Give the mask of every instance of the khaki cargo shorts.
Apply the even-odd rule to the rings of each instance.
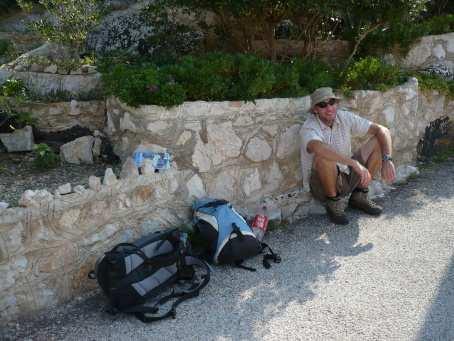
[[[338,169],[337,179],[336,183],[337,195],[344,196],[350,194],[358,185],[360,181],[359,175],[349,166],[349,174],[343,173]],[[318,200],[322,202],[325,202],[327,198],[323,189],[318,173],[316,169],[312,169],[311,173],[310,182],[310,190],[313,196]],[[362,159],[360,151],[359,151],[354,154],[352,158],[360,162],[364,167],[366,163]]]

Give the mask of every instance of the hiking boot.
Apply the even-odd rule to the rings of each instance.
[[[347,225],[349,222],[345,213],[347,198],[345,197],[336,196],[336,197],[327,198],[326,205],[326,209],[328,216],[333,223],[340,225]]]
[[[377,216],[382,213],[382,207],[378,205],[368,198],[368,189],[355,189],[350,198],[349,206],[353,208],[358,209],[370,215]]]

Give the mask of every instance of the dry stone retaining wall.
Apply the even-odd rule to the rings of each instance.
[[[193,102],[169,109],[153,106],[131,108],[115,99],[109,99],[106,105],[107,121],[104,131],[114,142],[116,150],[125,162],[119,180],[109,168],[103,178],[89,177],[89,189],[77,185],[69,194],[51,193],[44,190],[26,191],[20,201],[21,207],[0,210],[0,317],[5,319],[57,304],[93,287],[87,279],[87,274],[97,258],[114,244],[130,240],[158,228],[176,226],[189,222],[192,199],[208,195],[232,200],[245,214],[253,213],[259,201],[265,198],[271,208],[270,213],[275,218],[296,219],[304,217],[312,207],[310,196],[301,192],[301,178],[299,162],[299,130],[309,110],[309,97],[294,99],[270,99],[253,102]],[[342,105],[389,127],[394,139],[395,159],[399,165],[411,163],[416,159],[416,146],[429,122],[443,116],[453,117],[454,102],[435,92],[422,94],[418,90],[417,80],[413,79],[408,82],[384,93],[376,91],[355,91],[353,98],[342,100]],[[171,169],[162,173],[156,173],[147,159],[140,176],[129,157],[138,145],[158,151],[167,149],[174,157]]]

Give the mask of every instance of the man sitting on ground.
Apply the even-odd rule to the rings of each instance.
[[[391,158],[392,148],[392,142],[389,130],[387,128],[363,118],[351,112],[338,108],[339,98],[335,96],[331,88],[325,87],[315,90],[311,96],[311,115],[305,122],[300,132],[302,140],[301,157],[304,188],[310,190],[315,198],[325,203],[328,216],[333,223],[345,225],[349,223],[344,211],[347,205],[376,216],[381,214],[382,208],[368,198],[368,186],[374,176],[380,171],[382,179],[390,183],[395,180],[395,168]],[[361,146],[356,153],[352,155],[351,146],[352,136],[365,136],[366,134],[370,135],[369,140]]]

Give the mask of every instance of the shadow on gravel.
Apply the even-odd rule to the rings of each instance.
[[[245,264],[257,268],[256,273],[230,267],[215,267],[210,284],[201,292],[199,297],[183,303],[178,309],[176,318],[145,325],[131,316],[122,315],[112,316],[104,312],[105,301],[101,295],[97,294],[82,301],[67,305],[43,315],[37,319],[11,326],[3,335],[6,339],[59,340],[111,339],[120,340],[192,340],[196,339],[205,340],[234,339],[261,340],[280,324],[281,319],[296,306],[305,306],[315,295],[315,291],[319,283],[335,280],[335,272],[340,266],[335,258],[355,256],[372,249],[373,244],[357,245],[359,233],[358,216],[353,213],[349,215],[351,219],[350,225],[343,227],[337,227],[329,222],[326,216],[312,215],[301,224],[271,234],[266,240],[282,257],[282,263],[273,265],[269,271],[262,267],[260,255]],[[311,316],[301,316],[305,320]]]
[[[437,295],[434,299],[433,302],[426,315],[424,324],[418,335],[417,340],[454,340],[454,330],[452,327],[454,324],[454,256],[442,280],[441,280]]]
[[[384,207],[384,218],[391,219],[397,216],[407,216],[411,215],[413,211],[421,208],[429,202],[434,202],[445,199],[454,197],[454,159],[441,164],[435,164],[428,168],[422,170],[420,175],[410,180],[405,184],[397,186],[392,195],[387,195],[383,201]]]
[[[277,265],[273,264],[271,270],[264,270],[256,259],[248,264],[257,268],[257,272],[250,272],[229,268],[222,269],[214,274],[210,292],[206,296],[203,303],[213,308],[213,314],[209,316],[197,316],[197,320],[203,319],[204,326],[197,328],[206,329],[210,339],[234,339],[260,340],[271,335],[271,330],[280,330],[275,326],[281,324],[289,312],[297,306],[304,311],[304,305],[314,298],[316,289],[319,283],[334,280],[336,271],[340,266],[336,259],[338,257],[351,257],[372,249],[373,244],[358,245],[359,229],[357,216],[351,216],[351,224],[345,227],[335,227],[325,216],[312,215],[302,224],[274,234],[267,241],[272,247],[276,246],[283,259],[282,263]],[[310,316],[301,316],[302,320],[310,319]]]

